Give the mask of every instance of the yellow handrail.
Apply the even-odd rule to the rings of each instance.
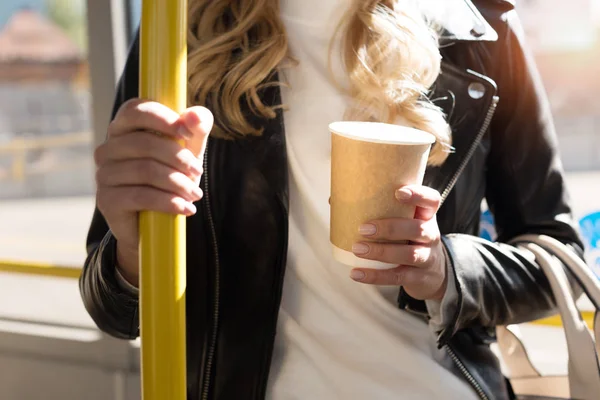
[[[534,321],[531,323],[538,325],[542,325],[556,327],[562,327],[562,321],[560,315],[556,315],[550,317]],[[584,322],[587,324],[588,328],[593,329],[594,321],[594,311],[580,311]]]
[[[59,135],[23,138],[17,138],[5,144],[0,144],[0,155],[5,154],[12,154],[14,157],[12,165],[10,169],[12,178],[18,181],[22,181],[27,174],[26,167],[26,156],[28,151],[42,149],[48,149],[60,147],[65,147],[77,145],[92,144],[92,136],[91,132],[74,132]]]
[[[69,146],[85,144],[92,144],[92,132],[72,132],[57,135],[34,137],[27,137],[14,139],[4,144],[0,144],[0,154],[5,153],[11,153],[24,150],[32,150],[44,148],[66,147]]]
[[[186,266],[185,249],[185,217],[155,212],[141,212],[140,217],[140,307],[142,400],[186,400],[186,347],[185,316]],[[140,42],[140,97],[157,101],[178,112],[184,112],[187,100],[187,48],[186,44],[187,24],[187,0],[143,0]]]
[[[0,271],[5,272],[41,276],[64,278],[79,279],[81,272],[81,268],[55,265],[51,264],[19,261],[13,260],[0,260]]]

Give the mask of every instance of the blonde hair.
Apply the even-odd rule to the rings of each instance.
[[[429,164],[440,165],[448,155],[445,150],[450,144],[450,130],[440,109],[429,102],[426,95],[439,74],[441,58],[437,44],[436,34],[409,0],[353,0],[351,7],[342,20],[338,32],[341,36],[341,53],[349,84],[346,90],[353,102],[345,117],[356,120],[369,120],[393,123],[401,122],[433,134],[437,140],[430,154]],[[280,17],[279,0],[191,0],[189,8],[190,28],[188,36],[189,103],[209,106],[215,117],[214,135],[227,138],[261,134],[262,130],[251,123],[252,115],[244,115],[243,104],[247,106],[254,116],[273,119],[280,105],[268,106],[261,100],[260,92],[271,84],[269,78],[288,57],[288,48],[285,29]]]

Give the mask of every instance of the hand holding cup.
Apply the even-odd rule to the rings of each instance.
[[[359,233],[367,240],[358,242],[353,245],[353,252],[357,257],[398,265],[390,269],[377,269],[355,268],[350,273],[351,278],[358,282],[369,284],[403,286],[406,292],[413,298],[424,300],[428,299],[439,300],[443,297],[447,284],[447,262],[436,218],[436,213],[440,204],[441,196],[436,190],[423,186],[406,186],[397,190],[395,194],[399,204],[408,204],[416,207],[415,218],[394,218],[369,221],[359,227]],[[396,244],[400,242],[406,242],[406,244]]]
[[[440,203],[440,196],[438,192],[422,185],[430,149],[435,140],[432,134],[404,126],[380,123],[344,121],[331,124],[332,144],[330,239],[335,260],[353,267],[351,277],[358,282],[382,285],[400,285],[417,298],[441,298],[445,291],[446,263],[435,216]]]

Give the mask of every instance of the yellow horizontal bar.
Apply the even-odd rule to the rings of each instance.
[[[0,153],[11,153],[16,151],[31,150],[43,148],[64,147],[85,144],[92,144],[92,134],[89,132],[74,132],[72,133],[62,134],[53,136],[20,138],[13,140],[5,144],[0,145]]]
[[[562,321],[560,315],[550,317],[531,322],[532,324],[549,326],[558,327],[562,327]],[[581,314],[584,321],[591,330],[593,328],[594,320],[594,311],[582,311]]]
[[[81,269],[76,267],[59,266],[51,264],[3,260],[0,263],[0,272],[6,272],[30,275],[55,277],[62,278],[78,279],[81,273]]]

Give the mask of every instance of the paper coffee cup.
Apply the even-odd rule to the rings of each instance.
[[[395,197],[395,191],[402,186],[422,184],[431,145],[435,142],[435,137],[427,132],[407,127],[382,123],[343,121],[329,124],[332,143],[331,166],[330,237],[334,257],[337,261],[354,267],[384,269],[394,268],[399,265],[359,258],[352,253],[352,245],[357,242],[369,242],[369,240],[358,233],[359,226],[371,220],[393,218],[414,218],[415,207],[401,204]]]

